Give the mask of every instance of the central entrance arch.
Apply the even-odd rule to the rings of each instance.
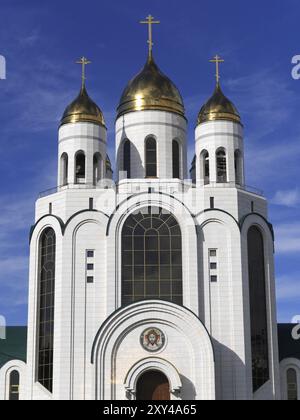
[[[120,308],[103,323],[95,337],[91,353],[95,382],[95,400],[134,400],[137,396],[137,384],[144,373],[152,371],[162,372],[169,379],[169,391],[171,400],[185,400],[190,398],[198,400],[215,400],[215,369],[214,350],[211,338],[205,327],[196,315],[188,309],[168,301],[149,300],[142,302],[136,302],[128,306]],[[141,333],[148,328],[158,328],[165,334],[165,344],[170,349],[177,348],[178,340],[181,344],[181,353],[173,353],[173,359],[171,364],[165,347],[161,349],[159,354],[148,353],[141,345]],[[184,365],[182,361],[181,354],[187,355]],[[137,398],[141,398],[139,392]],[[133,351],[128,351],[129,347]],[[183,383],[182,378],[186,378]]]
[[[139,378],[137,382],[136,391],[136,400],[151,401],[170,400],[170,386],[169,381],[165,374],[161,372],[153,370],[154,371],[148,371],[142,374]]]

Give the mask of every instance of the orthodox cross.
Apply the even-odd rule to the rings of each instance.
[[[155,21],[153,17],[154,16],[149,15],[146,19],[145,21],[140,21],[141,24],[147,24],[148,26],[148,42],[147,40],[149,47],[149,58],[153,57],[152,56],[152,48],[154,44],[153,43],[152,29],[152,25],[156,24],[160,24],[160,21]]]
[[[210,61],[211,63],[215,63],[216,65],[216,79],[218,85],[220,81],[220,75],[219,66],[220,64],[225,62],[226,61],[222,59],[222,58],[217,55],[211,60]]]
[[[81,64],[82,68],[82,88],[86,87],[85,86],[85,82],[86,78],[85,75],[86,71],[85,69],[86,65],[91,64],[91,60],[90,62],[86,57],[82,57],[79,61],[76,62],[76,64]]]

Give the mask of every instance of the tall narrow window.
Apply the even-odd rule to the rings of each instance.
[[[210,168],[209,155],[208,151],[204,150],[201,154],[201,168],[202,174],[201,172],[201,177],[204,182],[204,185],[206,185],[210,183]]]
[[[127,178],[130,179],[131,177],[131,144],[129,140],[126,140],[124,144],[123,153],[123,160],[124,158],[123,165],[124,171],[127,172]]]
[[[62,153],[64,154],[61,157],[61,180],[60,182],[62,186],[64,186],[68,184],[68,156],[66,153]]]
[[[196,184],[196,160],[197,162],[196,154],[193,159],[190,171],[190,177],[192,181],[193,184]]]
[[[264,240],[261,232],[257,227],[253,226],[248,230],[248,253],[249,275],[250,308],[251,322],[251,336],[253,391],[255,392],[268,381],[270,376],[269,369],[269,356],[267,312],[266,287],[265,267],[264,246]]]
[[[180,227],[173,215],[159,208],[143,209],[141,212],[130,215],[126,221],[122,231],[122,305],[126,305],[138,301],[149,299],[160,299],[170,301],[180,305],[183,303],[182,276],[182,240]]]
[[[76,183],[83,183],[85,182],[86,172],[86,160],[84,152],[79,152],[76,154],[75,161],[75,179]]]
[[[19,393],[20,379],[20,375],[18,371],[16,370],[14,370],[10,373],[9,378],[9,400],[14,401],[20,400],[19,399]]]
[[[216,155],[217,165],[217,182],[220,183],[226,183],[227,181],[227,168],[226,153],[224,149],[219,149],[221,150],[218,150]]]
[[[243,174],[242,163],[242,156],[240,151],[236,149],[235,154],[235,170],[236,184],[241,185],[243,184],[242,178],[243,180],[242,172]]]
[[[180,179],[180,146],[178,141],[177,140],[173,140],[172,147],[172,152],[173,174],[173,178],[178,179]]]
[[[101,156],[100,153],[96,153],[93,158],[93,181],[94,185],[98,185],[96,184],[101,180],[102,176],[102,171],[103,161]]]
[[[38,359],[37,380],[48,390],[52,393],[53,383],[53,346],[54,324],[54,309],[55,287],[55,267],[56,245],[56,238],[54,230],[51,228],[47,228],[43,233],[40,240],[39,259],[39,304],[38,349]]]
[[[146,139],[145,146],[145,161],[146,177],[153,178],[157,177],[157,143],[155,139],[156,138],[150,137]]]
[[[298,399],[298,390],[297,377],[297,373],[295,369],[291,368],[287,370],[287,397],[289,401],[297,401]]]

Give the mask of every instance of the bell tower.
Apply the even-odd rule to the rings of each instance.
[[[96,186],[99,181],[106,178],[107,166],[107,154],[106,150],[107,144],[107,131],[102,111],[92,100],[87,93],[86,84],[86,66],[92,62],[83,57],[76,63],[82,65],[82,79],[81,88],[78,96],[66,109],[62,118],[59,130],[59,142],[58,187],[72,186],[72,188],[80,188]]]
[[[191,172],[194,176],[196,167],[196,187],[197,195],[203,198],[202,210],[205,214],[201,229],[204,269],[202,278],[205,298],[209,303],[206,308],[205,322],[214,340],[219,344],[215,346],[216,356],[216,389],[217,399],[276,399],[279,395],[277,334],[274,265],[274,234],[271,224],[267,222],[268,216],[267,202],[262,193],[245,185],[244,168],[244,138],[242,121],[239,112],[232,102],[224,95],[220,81],[220,65],[225,61],[217,55],[210,62],[216,65],[216,85],[213,95],[200,109],[195,132],[195,145],[196,157]]]
[[[213,95],[201,109],[198,116],[196,131],[197,184],[201,186],[205,185],[218,186],[222,184],[228,184],[232,186],[244,186],[244,159],[243,128],[240,116],[236,108],[233,104],[224,94],[221,88],[220,79],[220,72],[219,65],[225,61],[217,55],[209,62],[216,63],[216,86]]]

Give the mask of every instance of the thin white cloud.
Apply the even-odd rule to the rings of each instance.
[[[278,277],[276,282],[277,286],[277,300],[280,301],[287,302],[291,300],[295,301],[300,299],[300,273],[293,273],[295,274],[287,275],[283,275]],[[300,308],[300,303],[299,305],[299,310]]]
[[[6,195],[1,197],[0,202],[1,213],[0,216],[0,239],[3,247],[8,245],[7,239],[15,233],[23,229],[27,229],[32,224],[33,220],[34,204],[31,197],[20,197],[14,196]],[[1,257],[0,262],[1,264]]]
[[[300,191],[298,188],[291,190],[280,191],[277,191],[274,197],[271,201],[272,204],[283,206],[291,207],[295,207],[300,204]]]
[[[277,76],[273,69],[266,69],[259,72],[249,75],[244,76],[240,78],[228,80],[226,84],[236,97],[239,104],[239,112],[247,118],[254,118],[257,122],[257,130],[255,133],[255,141],[266,135],[276,131],[281,124],[286,122],[291,118],[291,114],[298,99],[295,91],[291,90],[288,84]]]
[[[28,47],[32,47],[37,43],[40,38],[40,34],[38,29],[34,29],[29,33],[25,35],[25,34],[21,37],[19,39],[19,44],[24,48]]]
[[[22,257],[13,257],[5,258],[0,260],[0,269],[1,275],[0,282],[3,283],[3,281],[7,281],[8,278],[11,278],[11,276],[17,274],[22,273],[28,269],[28,257],[24,257],[20,256]]]
[[[297,179],[298,175],[298,163],[300,156],[300,144],[299,140],[300,134],[296,133],[294,138],[289,140],[289,144],[279,141],[281,140],[275,137],[272,146],[260,144],[261,145],[254,144],[250,141],[246,142],[245,165],[246,165],[247,177],[250,181],[250,183],[259,185],[262,181],[268,183],[268,185],[275,185],[281,182],[286,181],[290,182],[291,179]]]
[[[294,223],[284,224],[280,224],[275,227],[275,236],[276,240],[275,244],[276,248],[276,253],[279,254],[296,253],[300,253],[300,225],[299,221]]]
[[[4,313],[6,314],[14,308],[27,305],[28,275],[28,269],[29,261],[27,256],[12,256],[7,258],[2,258],[0,261],[0,270],[1,274],[0,279],[1,294],[0,295],[0,313]]]

